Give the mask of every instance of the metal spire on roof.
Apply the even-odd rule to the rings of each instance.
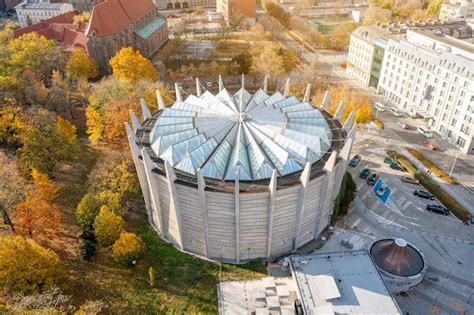
[[[284,94],[284,96],[285,98],[289,96],[290,88],[290,78],[287,78],[285,85]]]
[[[200,83],[199,78],[196,78],[196,92],[198,97],[201,97],[202,92],[201,91],[201,87]]]
[[[245,76],[242,72],[241,79],[241,88],[244,89],[245,89]]]
[[[156,92],[158,107],[161,110],[165,110],[166,106],[161,95],[161,93],[159,89],[157,89]]]
[[[352,111],[346,121],[343,127],[347,134],[351,129],[354,121],[355,115],[356,114]]]
[[[129,112],[133,129],[133,130],[136,134],[136,131],[140,128],[140,124],[133,110],[130,109]]]
[[[264,81],[263,90],[266,94],[268,90],[268,75],[265,75],[264,77]]]
[[[306,89],[304,97],[303,102],[308,102],[310,101],[311,91],[311,85],[312,84],[308,83]]]
[[[145,120],[149,118],[151,118],[151,114],[146,104],[144,99],[142,97],[140,100],[141,109],[143,118]]]
[[[323,98],[320,108],[326,110],[329,106],[329,91],[326,91]]]
[[[182,102],[183,101],[180,89],[177,82],[176,84],[175,82],[176,101],[178,102]]]
[[[222,81],[222,77],[223,76],[219,75],[219,82],[218,80],[219,88],[219,92],[223,90],[224,88],[223,79]]]
[[[338,120],[338,121],[342,123],[342,120],[344,108],[344,100],[341,100],[334,116],[334,118]]]

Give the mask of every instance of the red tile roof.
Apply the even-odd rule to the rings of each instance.
[[[89,26],[86,32],[87,36],[95,35],[101,37],[111,35],[120,31],[136,20],[145,15],[156,8],[151,0],[104,0],[104,1],[94,6],[91,16]]]
[[[54,40],[59,43],[63,51],[68,51],[75,47],[81,47],[86,48],[85,24],[75,25],[73,17],[79,13],[77,11],[73,11],[40,22],[14,31],[14,37],[16,38],[31,32],[35,32],[51,40]]]

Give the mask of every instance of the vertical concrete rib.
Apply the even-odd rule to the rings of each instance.
[[[170,196],[170,207],[169,216],[174,215],[176,222],[178,231],[177,235],[174,235],[176,241],[181,250],[184,250],[182,234],[181,219],[179,205],[179,198],[175,182],[177,178],[174,171],[173,167],[169,163],[168,161],[165,161],[165,167],[168,185]],[[168,230],[168,235],[172,236],[171,235]]]
[[[295,231],[294,244],[293,250],[296,250],[299,246],[300,233],[301,229],[303,214],[304,216],[306,194],[307,190],[311,171],[311,163],[308,161],[300,177],[300,181],[301,185],[299,191],[298,207],[297,214]]]
[[[234,195],[235,201],[235,218],[236,238],[236,260],[238,264],[240,261],[240,167],[238,164],[236,168],[235,179]]]
[[[205,192],[206,185],[203,175],[202,177],[201,169],[198,169],[196,173],[198,184],[198,189],[201,203],[201,207],[204,225],[204,235],[206,250],[206,257],[210,258],[210,245],[209,236],[208,221],[208,217],[207,200]]]
[[[273,216],[275,208],[276,191],[277,183],[277,174],[275,169],[273,169],[272,174],[272,176],[269,185],[269,193],[270,191],[269,198],[268,217],[267,240],[267,254],[266,256],[268,260],[271,256],[272,233],[273,231]]]
[[[143,120],[145,120],[152,117],[150,111],[147,106],[145,101],[142,97],[140,100],[140,104],[143,118]]]
[[[140,124],[133,110],[129,110],[129,113],[131,120],[133,131],[135,134],[140,127]]]
[[[333,151],[328,159],[325,164],[324,169],[326,173],[324,181],[321,185],[320,196],[319,209],[316,222],[315,233],[315,237],[317,237],[321,231],[320,230],[321,223],[321,219],[323,212],[330,211],[326,207],[326,203],[328,191],[330,194],[332,189],[330,188],[334,181],[334,169],[336,164],[338,152],[337,151]]]
[[[154,165],[146,150],[147,149],[142,149],[141,152],[148,184],[150,190],[151,208],[148,212],[149,220],[152,224],[158,231],[161,236],[163,232],[162,213],[161,212],[160,199],[157,180],[152,172]]]

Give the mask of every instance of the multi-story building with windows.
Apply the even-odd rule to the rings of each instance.
[[[23,27],[43,21],[54,17],[60,15],[73,11],[73,5],[68,3],[54,3],[38,1],[25,1],[15,6],[20,26]]]
[[[215,8],[216,6],[216,0],[154,0],[155,5],[161,10],[172,9],[184,9],[192,7]]]
[[[244,15],[246,19],[248,24],[251,25],[255,24],[256,18],[256,0],[216,0],[216,11],[222,13],[226,20],[230,18],[235,14],[240,13]]]
[[[429,126],[449,142],[456,146],[464,153],[474,154],[474,44],[441,34],[435,35],[425,31],[409,30],[405,39],[390,38],[385,49],[383,65],[378,86],[378,90],[389,103],[412,115],[419,115],[426,119]]]
[[[449,2],[443,3],[441,7],[439,16],[440,20],[446,21],[463,20],[470,19],[474,18],[474,2],[471,0],[453,0]]]

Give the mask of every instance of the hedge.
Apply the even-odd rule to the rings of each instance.
[[[420,173],[416,167],[410,163],[408,159],[404,156],[393,150],[388,150],[387,154],[406,169],[409,173],[417,179],[423,187],[424,187],[432,194],[445,206],[457,217],[464,222],[467,220],[467,215],[470,213],[464,209],[460,204],[433,181],[429,177],[424,174]]]
[[[445,182],[449,184],[454,184],[456,183],[454,179],[452,178],[441,169],[423,154],[415,149],[413,148],[406,148],[409,152],[423,164],[434,174],[440,178]]]

